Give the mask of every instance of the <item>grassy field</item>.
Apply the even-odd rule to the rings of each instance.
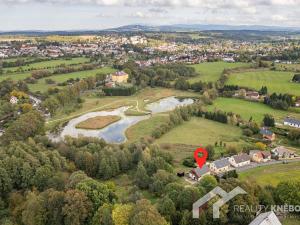
[[[247,66],[250,64],[244,63],[235,63],[217,62],[208,62],[204,63],[198,64],[191,66],[195,68],[197,73],[199,73],[199,76],[189,79],[190,82],[193,83],[200,81],[209,82],[214,82],[218,80],[220,76],[224,69],[228,69]]]
[[[300,219],[299,215],[295,215],[294,214],[295,218],[286,218],[281,221],[283,225],[299,225],[299,221]]]
[[[83,121],[76,125],[76,128],[83,129],[101,129],[115,122],[116,122],[122,118],[119,116],[97,116],[97,117],[86,119],[88,120]]]
[[[138,140],[143,137],[147,137],[151,136],[152,133],[159,125],[164,123],[168,121],[169,119],[167,114],[159,114],[152,116],[150,119],[142,121],[135,125],[131,127],[126,131],[126,135],[130,143]]]
[[[210,144],[214,145],[215,141],[221,141],[225,142],[229,145],[233,145],[239,143],[242,132],[240,128],[201,118],[192,118],[190,121],[186,122],[170,131],[157,140],[157,143],[177,143],[190,145],[206,145]]]
[[[36,84],[31,84],[29,85],[29,89],[34,92],[36,91],[40,91],[43,92],[48,90],[48,88],[52,87],[56,87],[55,83],[54,85],[46,84],[45,80],[47,79],[51,79],[55,81],[56,83],[60,83],[68,80],[69,79],[74,78],[74,79],[78,78],[82,79],[87,77],[94,76],[99,73],[107,73],[107,74],[115,71],[115,70],[109,67],[106,67],[98,69],[83,71],[65,74],[63,74],[53,75],[53,76],[41,79],[40,78]]]
[[[256,168],[243,172],[239,174],[239,178],[242,180],[253,180],[257,182],[259,184],[263,186],[270,185],[276,186],[279,182],[284,181],[286,181],[292,179],[300,179],[300,162],[291,162],[287,164],[281,164],[266,166],[264,166]]]
[[[19,67],[15,67],[7,68],[4,69],[4,72],[9,71],[16,72],[20,69],[24,70],[25,71],[30,69],[31,70],[36,70],[50,68],[54,68],[63,65],[73,65],[85,63],[89,62],[89,58],[81,57],[77,57],[79,58],[73,58],[68,60],[66,59],[57,59],[49,60],[41,62],[34,63]]]
[[[252,71],[254,72],[235,73],[230,75],[229,79],[227,84],[238,85],[243,87],[247,87],[252,88],[258,90],[263,86],[267,86],[269,93],[277,92],[278,93],[287,93],[300,96],[300,84],[291,82],[291,80],[294,74],[293,72],[271,71]]]
[[[6,79],[11,79],[16,81],[23,80],[26,78],[31,76],[31,72],[26,72],[22,73],[16,73],[4,75],[0,75],[0,82]]]
[[[265,114],[269,114],[273,115],[277,122],[282,122],[283,119],[287,116],[295,117],[300,119],[300,114],[296,113],[286,112],[288,111],[277,110],[270,107],[261,103],[251,102],[245,100],[232,98],[222,98],[220,97],[215,100],[212,106],[208,106],[210,110],[219,109],[228,112],[233,112],[240,115],[244,120],[248,120],[252,115],[252,117],[255,121],[259,123],[262,121]]]
[[[159,139],[154,143],[160,144],[164,150],[170,153],[174,156],[175,162],[180,162],[184,158],[193,155],[193,152],[196,148],[198,146],[214,145],[216,141],[226,143],[227,146],[238,146],[243,145],[246,143],[239,138],[242,136],[242,132],[240,128],[232,126],[201,118],[192,118],[190,121],[186,122],[179,126],[174,128],[169,132],[165,134]],[[216,155],[219,155],[223,149],[219,148],[221,149],[216,149]]]

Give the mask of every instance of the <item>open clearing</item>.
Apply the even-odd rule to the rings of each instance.
[[[251,64],[243,63],[235,63],[217,62],[206,62],[204,63],[198,64],[191,66],[194,67],[197,73],[199,73],[199,76],[189,79],[190,82],[193,83],[200,81],[207,82],[214,82],[218,80],[224,69],[230,69],[234,68],[241,67],[249,66]]]
[[[281,164],[266,166],[259,167],[243,172],[239,174],[239,178],[242,180],[253,180],[257,182],[259,184],[263,186],[270,185],[276,186],[279,182],[294,179],[300,179],[300,162],[291,162],[287,164]]]
[[[104,67],[99,69],[83,71],[65,74],[61,74],[55,75],[48,77],[37,80],[39,81],[35,84],[30,84],[28,85],[30,90],[34,92],[37,91],[44,92],[48,90],[48,88],[53,87],[58,87],[54,84],[55,85],[50,84],[46,84],[45,80],[47,79],[51,79],[55,81],[57,83],[61,83],[67,81],[67,80],[72,78],[75,79],[77,78],[82,79],[87,77],[94,76],[99,73],[103,73],[106,74],[111,73],[115,71],[113,68],[108,67]]]
[[[4,69],[4,72],[8,71],[15,72],[21,70],[25,70],[23,71],[30,70],[34,70],[54,68],[63,65],[74,65],[78,64],[87,63],[90,61],[89,58],[81,57],[77,57],[79,58],[65,59],[56,59],[39,62],[29,64],[24,66],[7,68]]]
[[[288,112],[288,111],[277,110],[270,107],[262,103],[252,102],[240,99],[232,98],[225,98],[219,97],[214,101],[212,106],[209,106],[209,109],[212,110],[217,109],[228,112],[232,112],[241,115],[241,117],[245,120],[249,120],[251,116],[256,122],[260,123],[263,119],[264,115],[267,114],[273,115],[277,122],[278,122],[282,123],[283,119],[287,116],[295,117],[300,119],[300,114]]]
[[[233,85],[237,85],[243,87],[247,87],[252,88],[258,90],[263,86],[267,86],[269,94],[274,92],[281,93],[287,93],[300,96],[300,84],[291,82],[292,78],[294,74],[293,72],[271,71],[251,71],[253,72],[234,73],[230,75],[227,84]]]
[[[130,142],[138,141],[140,138],[145,137],[150,137],[152,133],[159,125],[164,123],[168,121],[169,119],[168,114],[157,114],[146,120],[140,122],[132,126],[128,129],[126,130],[126,134],[127,138],[129,141]]]
[[[233,126],[213,121],[201,118],[194,118],[189,121],[182,124],[176,127],[169,132],[164,135],[159,139],[158,138],[157,143],[171,143],[169,144],[175,143],[196,145],[201,146],[199,145],[204,145],[204,146],[209,144],[213,145],[217,141],[222,141],[227,143],[227,145],[234,145],[241,142],[240,139],[242,132],[240,128]]]
[[[84,121],[76,125],[76,128],[83,129],[101,129],[115,122],[116,122],[122,118],[119,116],[96,116],[98,117],[91,118]]]
[[[11,79],[17,81],[26,79],[26,78],[31,76],[31,72],[26,72],[22,73],[16,73],[4,75],[0,75],[0,82],[6,79]]]

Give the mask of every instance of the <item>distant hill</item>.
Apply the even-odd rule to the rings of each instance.
[[[106,29],[102,30],[88,30],[54,31],[29,30],[21,31],[0,31],[0,35],[20,35],[35,36],[58,35],[93,35],[103,33],[120,32],[186,32],[209,31],[254,31],[277,32],[300,32],[300,28],[292,27],[269,26],[251,25],[242,25],[238,26],[232,25],[220,25],[198,24],[184,24],[166,25],[156,26],[142,25],[136,24],[134,25],[128,25],[115,28]]]
[[[134,32],[138,31],[151,32],[155,31],[158,32],[158,31],[163,32],[181,32],[204,31],[214,31],[218,30],[222,31],[231,30],[238,30],[261,31],[291,31],[289,32],[296,31],[300,31],[300,28],[292,27],[267,26],[255,25],[242,25],[238,26],[232,25],[226,25],[192,24],[176,24],[174,25],[151,26],[143,25],[130,25],[122,26],[117,28],[107,29],[104,31],[125,32]]]

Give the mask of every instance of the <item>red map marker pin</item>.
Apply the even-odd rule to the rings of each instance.
[[[202,167],[205,163],[207,159],[208,154],[206,150],[203,148],[200,148],[196,149],[194,153],[194,157],[199,167],[202,168]],[[199,153],[202,153],[202,156],[199,157]]]

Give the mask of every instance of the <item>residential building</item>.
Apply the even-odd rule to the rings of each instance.
[[[250,156],[247,154],[243,153],[243,154],[236,155],[229,158],[229,161],[232,166],[236,168],[236,167],[240,167],[245,166],[250,164]]]
[[[271,152],[273,156],[273,157],[277,158],[278,157],[279,159],[283,159],[294,158],[295,156],[295,152],[291,150],[290,150],[283,146],[278,146],[280,147],[277,147],[271,150]]]
[[[192,180],[199,181],[203,176],[208,175],[210,174],[210,170],[209,166],[205,165],[204,164],[202,168],[198,167],[193,169],[189,172],[189,176]]]
[[[269,211],[271,212],[262,213],[255,218],[249,225],[282,225],[281,223],[273,211]]]
[[[269,151],[262,151],[262,156],[263,154],[264,161],[268,161],[271,160],[271,152]]]
[[[210,164],[210,170],[215,173],[218,174],[218,173],[222,173],[226,172],[230,170],[230,163],[228,159],[229,158],[222,158],[224,159],[220,159],[215,161]]]
[[[120,83],[126,83],[128,79],[129,75],[123,71],[118,71],[112,74],[110,74],[111,79],[113,82]]]
[[[284,121],[284,125],[285,125],[296,128],[300,128],[300,120],[295,119],[291,118],[287,117],[289,118],[285,118]]]
[[[251,159],[251,161],[259,163],[263,161],[264,159],[262,152],[258,150],[251,150],[249,153],[249,155]]]
[[[263,162],[267,162],[267,161],[271,160],[271,153],[268,151],[252,150],[249,153],[249,155],[251,159],[251,161],[259,163]]]
[[[264,127],[260,129],[260,134],[262,135],[263,139],[271,141],[274,141],[276,137],[275,133]]]
[[[255,91],[247,91],[246,94],[246,98],[254,100],[258,100],[260,97],[259,93]]]

